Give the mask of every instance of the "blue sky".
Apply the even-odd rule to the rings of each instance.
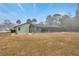
[[[63,14],[68,14],[69,12],[73,15],[71,16],[75,16],[75,12],[77,7],[77,4],[75,3],[36,3],[38,4],[34,3],[20,3],[22,4],[18,3],[4,3],[0,4],[0,23],[1,23],[6,19],[8,19],[12,21],[13,22],[17,22],[15,21],[19,19],[23,22],[25,22],[28,18],[32,18],[30,19],[35,18],[36,18],[38,22],[43,21],[45,21],[47,16],[47,15],[51,14],[52,15],[56,13]]]

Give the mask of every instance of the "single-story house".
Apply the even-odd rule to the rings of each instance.
[[[63,30],[61,27],[51,26],[53,25],[40,24],[29,24],[25,23],[14,27],[13,30],[17,33],[32,33],[45,32],[59,32]]]

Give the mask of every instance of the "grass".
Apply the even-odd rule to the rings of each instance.
[[[7,56],[79,56],[79,33],[77,32],[54,32],[52,33],[34,33],[31,35],[25,34],[21,35],[17,35],[11,36],[11,34],[9,33],[0,33],[0,55]]]

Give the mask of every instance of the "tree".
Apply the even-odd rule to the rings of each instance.
[[[4,21],[3,25],[4,29],[9,30],[11,29],[16,25],[9,20],[9,19],[8,19],[4,20]]]
[[[56,14],[52,15],[57,17],[58,16],[62,16],[59,14]]]
[[[53,16],[49,15],[47,16],[46,20],[46,24],[52,25],[55,26],[60,26],[60,22],[61,16],[60,14],[54,14]]]
[[[32,22],[31,19],[27,19],[26,23],[29,24],[33,23]]]
[[[52,16],[50,15],[48,15],[46,19],[51,19]]]
[[[38,21],[34,18],[32,20],[33,25],[34,24]]]
[[[72,25],[72,21],[70,16],[66,15],[62,16],[62,19],[60,20],[61,24],[61,28],[62,27],[66,30],[71,30]]]
[[[75,16],[73,20],[74,22],[74,28],[77,30],[75,31],[79,31],[79,17]]]
[[[4,24],[10,24],[12,22],[10,20],[6,19],[5,21],[4,19]]]
[[[33,22],[37,22],[37,21],[34,17],[32,20]]]
[[[21,20],[17,20],[16,22],[17,24],[21,24]]]
[[[46,19],[46,22],[44,23],[49,24],[51,23],[52,16],[50,15],[48,15]]]

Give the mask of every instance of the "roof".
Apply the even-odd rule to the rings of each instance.
[[[25,25],[25,24],[37,27],[42,28],[60,28],[60,26],[51,25],[45,24],[30,24],[25,23],[18,25],[13,28],[20,26]]]
[[[14,28],[20,26],[27,24],[28,23],[24,23],[16,26],[14,26]],[[29,23],[28,25],[30,25]]]
[[[44,24],[32,24],[33,26],[43,28],[61,28],[58,26],[56,26]]]

